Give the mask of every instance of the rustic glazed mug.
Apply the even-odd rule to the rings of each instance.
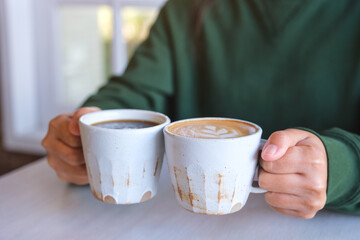
[[[261,139],[262,129],[256,124],[241,120],[226,118],[195,118],[174,122],[164,128],[166,156],[171,180],[176,197],[181,206],[190,211],[196,213],[212,215],[217,215],[233,213],[241,209],[245,204],[248,198],[250,192],[255,193],[262,193],[266,191],[253,185],[257,167],[259,151],[264,143]]]
[[[164,155],[164,138],[162,130],[166,125],[170,123],[170,119],[165,115],[160,113],[142,110],[132,110],[123,109],[119,110],[107,110],[89,113],[82,116],[79,121],[81,137],[89,181],[92,192],[95,197],[100,200],[108,203],[119,204],[130,204],[142,202],[150,199],[155,196]]]

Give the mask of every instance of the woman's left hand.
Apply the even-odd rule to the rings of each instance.
[[[315,135],[307,131],[295,129],[288,129],[286,130],[274,132],[267,141],[262,151],[260,164],[259,183],[260,187],[268,191],[265,195],[265,199],[270,206],[277,211],[283,214],[297,217],[307,219],[314,217],[316,213],[324,207],[326,200],[327,178],[327,157],[325,148],[321,140]]]

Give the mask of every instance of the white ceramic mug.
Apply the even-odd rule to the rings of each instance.
[[[162,130],[171,121],[166,115],[156,112],[141,110],[119,109],[121,110],[106,110],[83,115],[79,120],[82,143],[91,190],[96,198],[102,201],[115,204],[130,204],[142,202],[151,199],[157,192],[157,187],[164,154],[164,138]],[[151,127],[135,129],[110,129],[94,126],[93,124],[106,121],[112,121],[115,120],[136,120],[151,121],[158,124]]]
[[[241,209],[245,204],[250,192],[257,193],[262,193],[266,191],[258,187],[253,187],[254,178],[257,167],[259,151],[262,146],[261,138],[262,130],[258,125],[248,122],[240,120],[224,118],[199,118],[195,119],[190,119],[174,122],[164,128],[166,154],[171,180],[176,197],[180,205],[191,212],[212,215],[217,215],[233,213]],[[232,138],[204,138],[190,137],[176,134],[168,129],[178,124],[189,122],[196,120],[209,120],[234,121],[251,126],[253,129],[249,135]],[[229,134],[223,129],[217,129],[218,133]],[[210,131],[216,127],[209,126]]]

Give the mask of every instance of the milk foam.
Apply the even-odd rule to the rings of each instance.
[[[197,138],[219,139],[234,138],[249,135],[254,133],[258,130],[255,127],[247,123],[233,120],[213,120],[206,119],[202,120],[191,120],[175,124],[169,128],[169,131],[181,136]]]

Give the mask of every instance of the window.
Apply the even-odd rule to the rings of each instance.
[[[40,143],[46,132],[49,120],[60,113],[72,112],[92,93],[108,79],[109,75],[122,73],[136,46],[146,38],[150,27],[156,18],[160,7],[164,4],[166,0],[0,0],[0,46],[3,113],[3,134],[5,147],[10,150],[37,153],[44,152]]]

